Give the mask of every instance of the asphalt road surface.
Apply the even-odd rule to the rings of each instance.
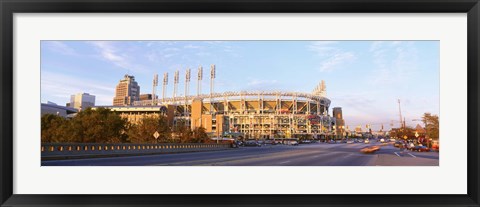
[[[389,144],[381,146],[380,150],[372,154],[364,154],[359,151],[366,146],[381,145],[380,143],[369,143],[371,144],[357,143],[350,144],[342,143],[333,144],[321,143],[313,143],[311,144],[302,144],[297,146],[275,145],[268,145],[260,147],[245,147],[235,148],[219,151],[166,154],[138,156],[83,159],[42,161],[42,166],[439,166],[439,153],[435,152],[411,152],[396,148]]]

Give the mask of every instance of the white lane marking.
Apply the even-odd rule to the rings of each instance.
[[[410,153],[406,153],[409,154],[411,156],[416,158],[416,156]]]
[[[285,162],[281,162],[278,164],[283,164],[291,162],[289,161],[283,161]]]
[[[399,157],[402,157],[396,152],[393,153]]]
[[[315,158],[319,157],[319,155],[318,155],[314,156],[312,157]]]

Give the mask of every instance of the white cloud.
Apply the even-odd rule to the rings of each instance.
[[[208,52],[199,52],[195,54],[198,56],[202,56],[200,57],[207,56],[211,56],[212,54]]]
[[[163,49],[164,52],[177,52],[181,50],[178,48],[171,47]]]
[[[120,68],[125,69],[128,71],[132,71],[136,73],[140,73],[147,74],[151,73],[151,69],[147,68],[143,65],[132,61],[133,57],[138,56],[138,51],[134,50],[123,50],[119,47],[115,45],[113,41],[112,42],[106,41],[90,41],[89,44],[93,45],[99,53],[100,58]],[[150,60],[155,58],[154,56],[150,56],[148,53],[145,57]]]
[[[186,49],[199,49],[203,47],[196,45],[192,45],[190,44],[183,47]]]
[[[409,41],[377,41],[371,44],[370,50],[374,63],[376,67],[373,72],[372,77],[374,77],[373,84],[394,84],[403,82],[408,80],[416,73],[418,69],[417,65],[418,59],[418,52],[414,45],[414,43]]]
[[[339,68],[342,64],[350,62],[356,59],[356,55],[350,51],[345,51],[337,47],[338,41],[315,41],[307,47],[316,54],[321,59],[320,70],[322,72],[328,72],[333,71]]]
[[[246,84],[249,86],[261,86],[270,85],[278,83],[278,81],[276,80],[262,80],[256,79],[252,79]]]
[[[117,66],[125,69],[129,69],[130,65],[127,60],[127,58],[123,55],[119,54],[119,52],[117,48],[110,42],[104,41],[92,41],[94,42],[90,42],[100,51],[101,57]]]
[[[344,118],[350,127],[354,127],[361,124],[363,128],[367,124],[376,124],[372,127],[378,130],[383,122],[385,129],[389,127],[390,120],[392,117],[396,117],[396,110],[395,100],[383,99],[378,99],[379,94],[374,91],[354,92],[349,91],[342,94],[335,94],[330,97],[334,102],[336,106],[342,107]],[[385,109],[382,107],[378,107],[379,104],[384,105],[391,105],[391,107],[386,107],[389,109]]]
[[[48,49],[54,52],[59,53],[65,55],[76,55],[75,50],[64,43],[60,41],[45,41],[44,46]]]
[[[165,54],[161,57],[166,58],[170,58],[178,54],[172,53],[168,53],[170,54]]]
[[[308,46],[310,50],[311,50],[317,53],[318,56],[325,57],[329,56],[332,52],[336,52],[339,50],[334,46],[339,42],[335,41],[316,41],[314,42]]]
[[[51,100],[58,104],[62,105],[70,100],[70,96],[77,93],[83,93],[81,92],[89,93],[96,96],[96,105],[111,105],[114,95],[114,85],[107,85],[107,84],[89,80],[90,79],[81,79],[76,77],[54,73],[50,72],[42,71],[41,78],[41,90],[42,94],[50,94],[51,96],[59,98],[56,100]],[[45,97],[42,95],[42,101],[46,102]]]
[[[322,62],[320,69],[321,72],[332,71],[337,68],[338,65],[351,61],[355,59],[355,55],[351,52],[340,52],[332,55],[329,58]]]
[[[279,87],[282,87],[281,83],[277,80],[258,79],[256,78],[249,77],[247,80],[248,80],[246,84],[241,90],[250,91],[262,91],[277,90],[281,88]],[[238,87],[234,87],[237,88],[238,90]]]

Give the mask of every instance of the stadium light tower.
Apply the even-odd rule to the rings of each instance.
[[[158,85],[158,74],[155,74],[153,80],[152,96],[152,106],[156,105],[157,100],[156,99],[156,89]]]
[[[210,113],[213,113],[213,103],[212,98],[213,100],[214,87],[215,71],[215,65],[211,65],[210,76]]]
[[[184,106],[186,114],[188,115],[188,113],[187,98],[189,91],[189,85],[191,76],[191,72],[190,68],[187,68],[185,78],[186,78],[185,81],[185,93]]]
[[[164,73],[163,80],[162,96],[162,102],[166,101],[165,100],[165,96],[166,90],[168,83],[168,73]]]
[[[202,66],[199,66],[198,71],[197,87],[197,95],[198,97],[201,93],[201,84],[202,86],[201,82],[203,78],[203,70]]]
[[[211,74],[210,83],[210,96],[212,96],[214,92],[214,87],[215,71],[215,65],[211,65],[211,71],[210,69]]]
[[[189,93],[189,86],[191,75],[191,70],[188,68],[187,67],[185,78],[186,78],[185,81],[185,97],[187,97]]]
[[[174,103],[175,101],[175,100],[177,93],[178,86],[179,80],[179,72],[177,69],[174,74],[174,86],[173,99]]]

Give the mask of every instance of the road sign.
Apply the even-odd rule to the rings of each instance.
[[[158,131],[157,131],[152,135],[156,138],[154,139],[158,139],[158,138],[160,134],[159,135]]]

